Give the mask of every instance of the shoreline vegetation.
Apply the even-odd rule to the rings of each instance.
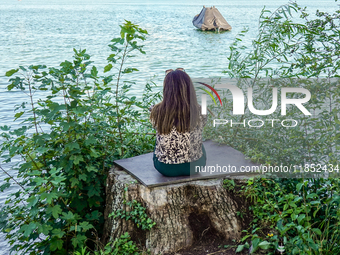
[[[127,63],[134,53],[145,54],[141,43],[146,39],[147,31],[127,20],[121,27],[120,37],[112,39],[110,46],[112,52],[108,57],[103,76],[99,76],[98,72],[86,50],[74,50],[74,60],[62,62],[59,68],[48,68],[44,65],[33,65],[10,70],[5,74],[11,79],[7,89],[22,91],[28,98],[18,104],[14,118],[22,124],[15,130],[1,125],[0,170],[9,176],[0,187],[0,191],[7,190],[14,181],[20,189],[9,195],[0,211],[0,229],[5,234],[14,254],[69,254],[76,255],[129,254],[147,254],[145,247],[141,247],[126,234],[108,244],[101,243],[106,195],[105,182],[107,174],[114,160],[134,156],[152,151],[154,144],[154,131],[149,121],[149,107],[161,100],[161,94],[153,91],[155,84],[148,82],[140,99],[128,94],[134,83],[128,79],[128,74],[139,70],[134,67],[126,67]],[[287,116],[282,116],[278,109],[269,118],[281,120],[288,117],[299,121],[299,126],[292,128],[278,127],[246,128],[239,125],[234,128],[225,126],[213,127],[211,115],[203,136],[241,151],[253,161],[266,165],[307,165],[316,164],[340,166],[340,88],[339,84],[340,50],[340,12],[328,13],[317,11],[315,18],[311,18],[305,9],[294,3],[288,3],[273,11],[262,9],[259,20],[259,33],[248,49],[241,43],[247,29],[239,34],[231,45],[225,75],[235,80],[244,92],[250,86],[258,97],[253,98],[253,104],[267,109],[271,107],[272,87],[302,87],[311,91],[312,97],[304,106],[312,112],[312,116],[305,116],[295,107],[288,108]],[[248,179],[245,185],[229,179],[224,180],[225,188],[236,196],[246,197],[249,201],[252,221],[240,240],[235,240],[234,244],[222,249],[243,253],[249,250],[255,254],[261,252],[272,254],[285,250],[283,254],[340,254],[340,195],[339,170],[328,174],[280,178],[273,176]],[[113,212],[112,217],[123,217],[136,223],[144,231],[149,231],[154,225],[152,217],[143,206],[136,201],[125,201],[134,214],[126,212]],[[212,112],[221,119],[232,119],[239,123],[248,118],[255,119],[259,117],[246,110],[244,115],[232,115],[232,103],[225,95],[225,91],[219,91],[223,102],[223,107],[210,105]],[[18,156],[22,159],[12,168],[18,174],[12,177],[1,163],[7,163]],[[47,97],[38,99],[33,94],[37,91],[44,91]],[[301,98],[300,94],[292,93],[292,98]],[[239,212],[239,217],[243,218],[245,212]],[[268,67],[273,62],[276,67]]]

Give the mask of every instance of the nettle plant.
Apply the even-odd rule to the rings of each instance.
[[[8,163],[19,156],[21,160],[9,172],[17,172],[16,176],[10,176],[8,169],[1,168],[8,176],[0,187],[3,192],[14,182],[18,185],[19,189],[7,197],[5,205],[1,207],[0,227],[11,245],[11,251],[23,254],[67,254],[86,245],[92,252],[98,248],[104,222],[103,213],[105,206],[105,187],[106,177],[113,160],[152,151],[154,136],[146,135],[151,129],[148,119],[148,108],[159,99],[159,94],[152,92],[153,83],[147,84],[140,100],[128,93],[134,82],[122,80],[122,76],[139,70],[135,68],[126,67],[125,63],[130,57],[131,52],[145,53],[139,41],[144,41],[148,32],[127,20],[121,27],[120,37],[112,40],[110,46],[112,53],[107,59],[108,63],[103,71],[109,74],[101,76],[85,50],[74,50],[74,61],[63,61],[58,68],[48,68],[42,65],[22,67],[8,71],[5,76],[11,76],[8,91],[18,90],[28,94],[29,103],[24,102],[16,108],[15,121],[20,121],[20,127],[14,130],[7,126],[2,126],[0,152],[2,163]],[[36,99],[36,92],[44,96]]]

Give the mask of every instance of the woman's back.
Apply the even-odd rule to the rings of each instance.
[[[154,165],[156,169],[164,175],[169,176],[189,175],[193,174],[193,167],[196,163],[205,165],[206,159],[205,151],[202,141],[202,134],[203,128],[206,123],[206,116],[201,115],[201,107],[198,105],[195,91],[190,77],[185,73],[183,69],[176,69],[174,72],[172,69],[168,71],[164,80],[163,95],[163,101],[152,108],[151,111],[150,119],[157,132],[154,154]]]

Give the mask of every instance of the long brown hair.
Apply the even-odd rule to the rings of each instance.
[[[198,105],[195,90],[193,84],[188,74],[180,70],[175,70],[167,74],[164,80],[163,93],[163,101],[160,103],[154,106],[151,112],[150,119],[157,130],[159,134],[169,134],[174,126],[177,131],[182,133],[190,131],[190,127],[196,127],[200,121],[199,116],[200,106]]]

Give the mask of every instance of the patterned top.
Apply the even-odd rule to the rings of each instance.
[[[203,128],[207,122],[207,115],[200,115],[200,121],[196,128],[188,132],[181,133],[177,131],[175,127],[173,127],[170,133],[165,135],[158,133],[156,128],[156,140],[155,155],[159,161],[168,164],[177,164],[190,162],[195,161],[202,157],[203,154],[202,149],[202,134]],[[150,110],[153,108],[151,106]]]

